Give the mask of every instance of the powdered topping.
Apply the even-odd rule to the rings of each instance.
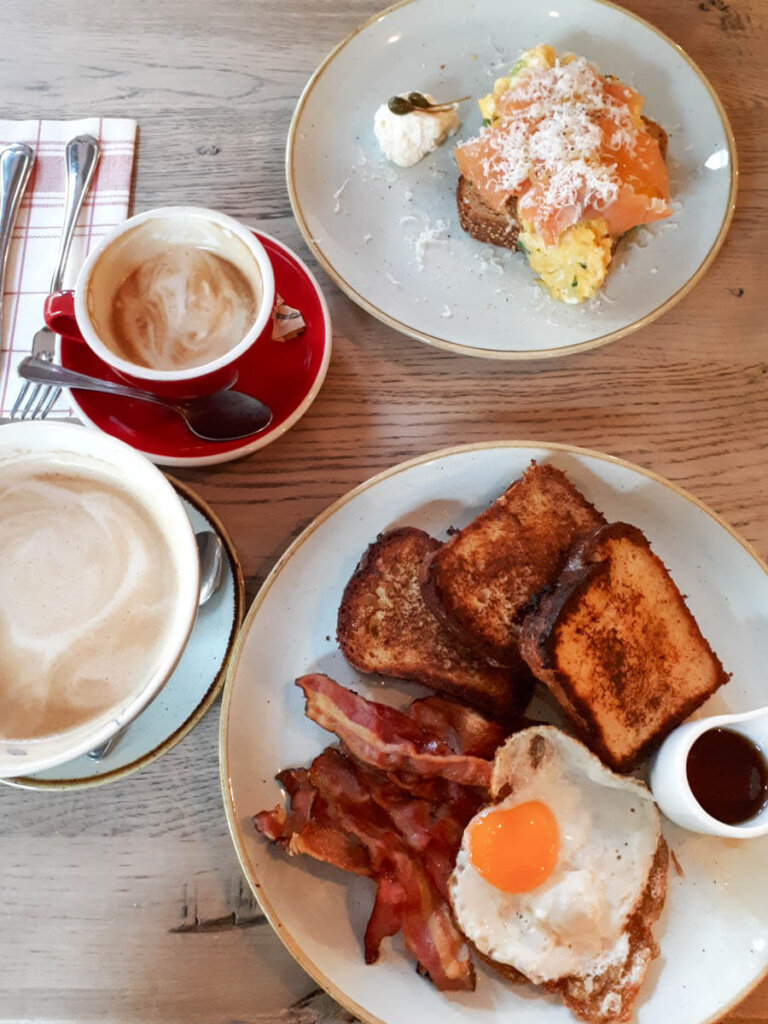
[[[567,228],[585,218],[604,216],[617,235],[633,225],[669,216],[667,176],[657,142],[646,133],[640,113],[643,98],[619,81],[603,77],[584,57],[567,56],[553,59],[551,66],[538,64],[524,67],[509,80],[509,88],[496,97],[494,120],[478,137],[455,150],[462,174],[472,182],[488,205],[501,211],[512,196],[519,197],[518,215],[551,246]]]

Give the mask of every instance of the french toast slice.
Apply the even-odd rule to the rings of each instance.
[[[440,542],[418,529],[405,527],[384,533],[365,552],[357,569],[346,586],[338,612],[337,639],[347,661],[363,673],[376,673],[417,682],[436,690],[447,692],[472,705],[500,716],[510,715],[523,709],[531,694],[534,679],[521,659],[519,673],[492,665],[453,637],[428,610],[424,602],[418,580],[421,562],[440,548]]]
[[[596,529],[577,545],[558,581],[534,599],[522,625],[521,653],[538,679],[545,683],[566,712],[586,744],[616,771],[628,771],[675,727],[730,678],[703,635],[663,562],[655,555],[641,530],[624,523],[613,523]]]
[[[513,197],[509,199],[503,211],[497,211],[486,204],[471,183],[462,174],[458,181],[456,197],[459,222],[463,230],[476,240],[480,242],[510,249],[516,249],[520,227],[516,212],[517,200]],[[644,128],[658,143],[662,158],[666,159],[668,136],[664,129],[654,121],[643,116]]]
[[[428,606],[450,631],[498,665],[519,665],[518,645],[522,613],[533,595],[556,578],[576,540],[606,520],[573,486],[563,472],[550,465],[533,464],[494,503],[425,560],[421,573],[422,592]]]

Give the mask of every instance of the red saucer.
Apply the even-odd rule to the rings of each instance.
[[[177,466],[214,464],[241,457],[265,446],[287,431],[308,409],[322,385],[330,358],[332,343],[332,329],[326,302],[312,273],[292,251],[267,233],[253,231],[266,249],[274,269],[276,292],[291,306],[300,310],[307,326],[303,334],[292,340],[277,342],[271,340],[271,323],[249,352],[237,362],[239,377],[235,387],[264,401],[273,410],[273,421],[264,432],[237,441],[220,443],[205,442],[192,434],[179,415],[156,404],[94,392],[72,391],[70,398],[74,411],[85,422],[129,444],[157,463]],[[59,358],[65,367],[109,380],[121,379],[82,342],[61,338]]]

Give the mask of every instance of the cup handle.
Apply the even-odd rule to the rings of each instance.
[[[44,305],[44,318],[47,325],[55,334],[79,341],[84,341],[76,320],[74,302],[74,291],[68,290],[51,293],[47,298]]]

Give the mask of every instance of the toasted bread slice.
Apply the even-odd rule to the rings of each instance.
[[[705,639],[663,562],[654,554],[641,530],[623,523],[615,523],[597,529],[578,544],[557,584],[537,597],[523,623],[521,652],[536,676],[548,686],[589,747],[614,769],[626,772],[730,678]]]
[[[338,614],[337,638],[344,656],[356,668],[365,673],[377,673],[413,681],[456,696],[470,704],[498,715],[507,715],[521,710],[530,698],[533,680],[523,662],[520,674],[491,665],[453,637],[426,608],[418,582],[419,568],[423,560],[440,548],[440,543],[421,530],[407,527],[384,533],[367,550],[345,589]]]
[[[556,578],[573,544],[582,536],[606,521],[569,481],[563,472],[551,466],[532,463],[521,479],[512,484],[503,495],[471,523],[434,552],[422,567],[422,589],[428,606],[452,632],[497,664],[516,666],[520,655],[518,649],[521,615],[533,595]]]
[[[458,181],[456,197],[459,220],[462,229],[478,241],[489,244],[510,249],[516,249],[520,228],[516,213],[516,199],[508,200],[505,212],[498,212],[487,205],[472,184],[462,174]]]
[[[460,176],[456,193],[459,221],[462,229],[477,241],[510,249],[516,249],[520,227],[516,213],[517,202],[514,197],[507,202],[505,210],[501,212],[494,210],[484,202],[468,180],[464,176]],[[662,157],[666,159],[668,140],[667,134],[662,127],[650,119],[642,117],[647,132],[658,142]]]

